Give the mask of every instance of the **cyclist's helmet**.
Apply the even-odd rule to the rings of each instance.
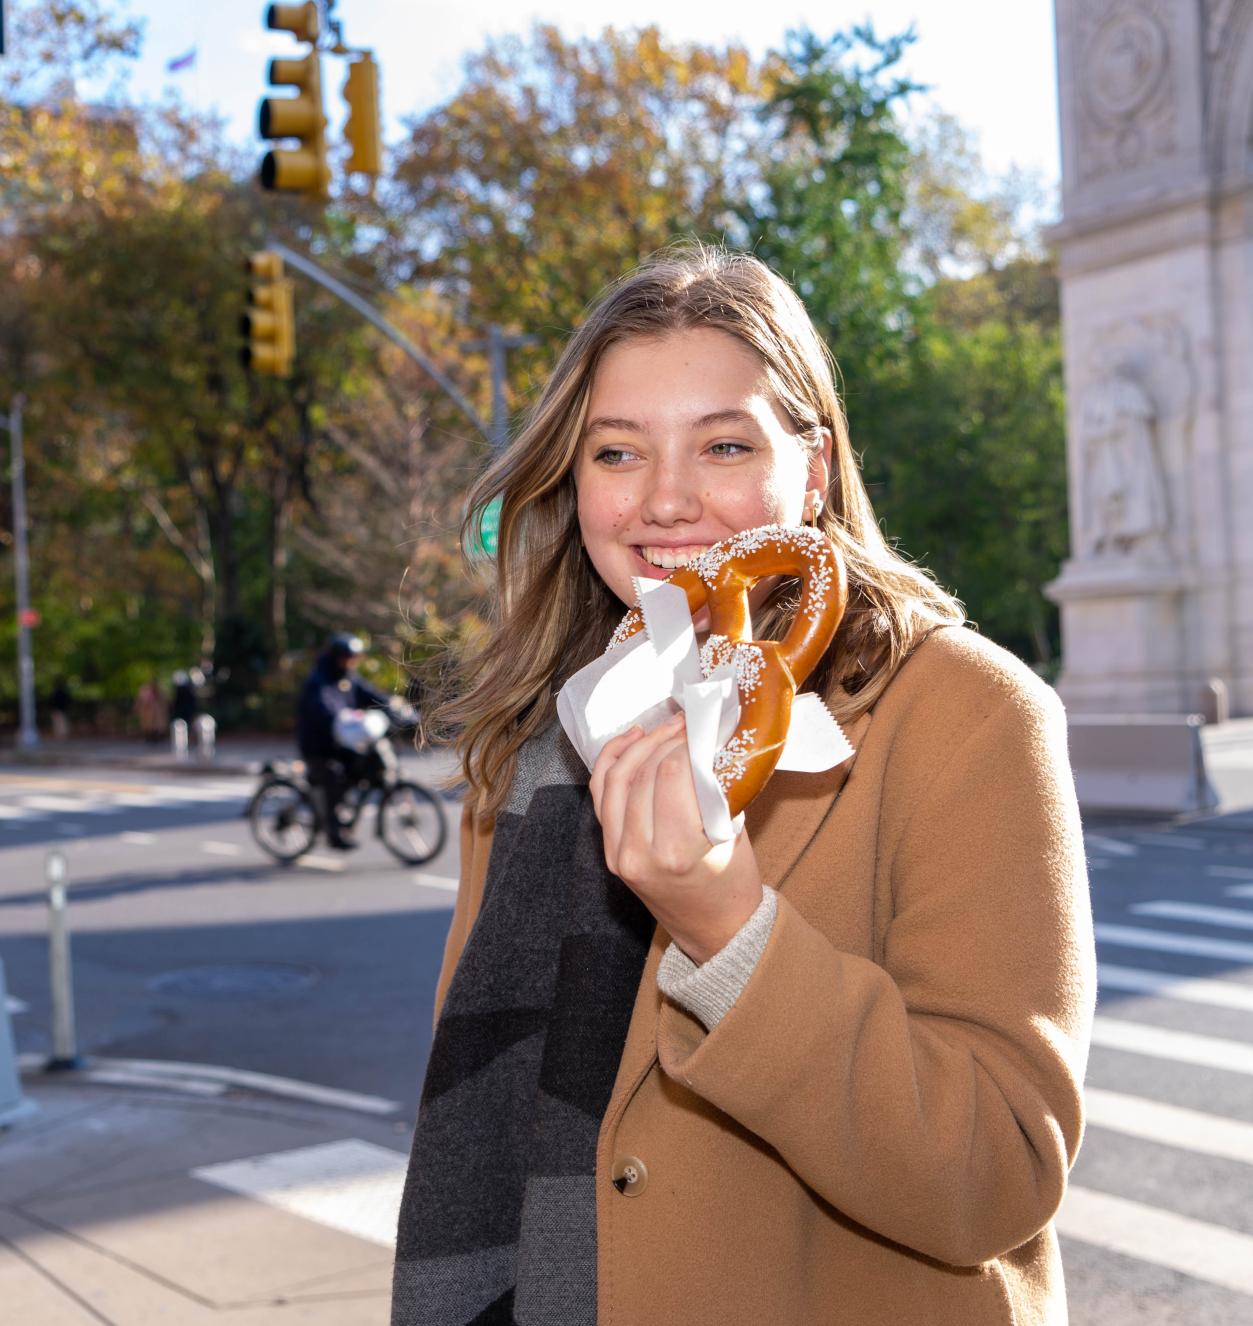
[[[363,655],[365,651],[364,643],[358,636],[344,632],[340,632],[331,636],[327,643],[327,652],[333,656],[354,657]]]

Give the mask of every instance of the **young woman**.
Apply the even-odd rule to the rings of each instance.
[[[884,543],[859,476],[825,350],[794,292],[753,257],[696,248],[655,259],[612,289],[573,337],[523,432],[476,489],[474,505],[502,496],[497,625],[450,710],[469,789],[463,822],[460,888],[436,996],[437,1025],[400,1219],[393,1305],[395,1326],[525,1323],[618,1326],[872,1326],[1064,1323],[1067,1314],[1053,1220],[1078,1146],[1094,969],[1082,844],[1060,703],[1023,664],[964,626],[958,604]],[[588,776],[554,719],[555,691],[602,651],[634,594],[633,577],[663,577],[713,543],[754,525],[816,523],[838,545],[851,579],[848,613],[811,682],[844,726],[856,755],[829,773],[775,773],[735,842],[713,849],[702,831],[680,722],[616,738]],[[753,598],[757,638],[781,635],[795,583],[760,583]]]

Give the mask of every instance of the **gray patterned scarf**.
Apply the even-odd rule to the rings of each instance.
[[[497,818],[482,906],[448,992],[432,1047],[400,1214],[393,1291],[392,1326],[596,1326],[596,1146],[601,1120],[609,1101],[654,926],[650,913],[604,864],[602,839],[581,763],[556,723],[523,747],[507,803]]]

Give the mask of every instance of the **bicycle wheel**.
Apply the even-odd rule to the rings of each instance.
[[[379,833],[386,847],[399,859],[409,865],[420,865],[434,858],[444,845],[447,832],[445,812],[439,799],[425,787],[412,782],[398,782],[387,791],[379,806]]]
[[[274,779],[258,790],[249,809],[249,821],[252,834],[258,845],[276,860],[286,863],[295,860],[313,847],[319,824],[317,810],[309,794],[296,783],[285,779]]]

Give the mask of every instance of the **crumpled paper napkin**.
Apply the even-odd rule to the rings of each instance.
[[[740,705],[733,664],[723,664],[704,677],[685,592],[668,582],[639,578],[635,583],[646,628],[572,676],[557,697],[557,712],[564,731],[590,771],[606,742],[636,724],[650,732],[680,710],[685,713],[687,743],[704,831],[713,845],[733,840],[743,827],[743,815],[733,818],[714,771],[714,758],[739,723]],[[835,767],[854,753],[841,728],[818,695],[807,691],[795,696],[789,730],[777,769],[816,773]]]

